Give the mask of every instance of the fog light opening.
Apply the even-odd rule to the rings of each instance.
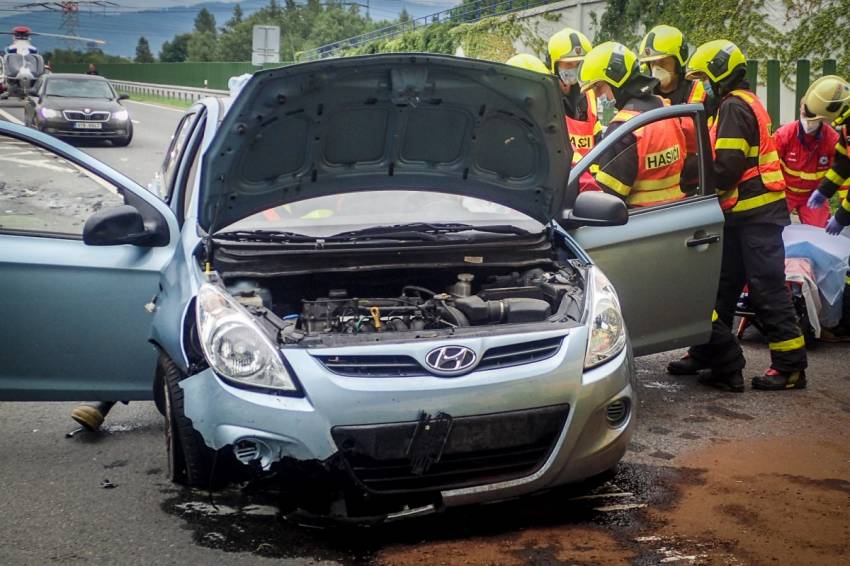
[[[630,409],[630,404],[628,399],[618,399],[609,404],[606,409],[606,420],[610,426],[615,427],[622,425],[625,422],[629,415]]]
[[[271,448],[264,442],[260,440],[251,438],[243,438],[234,443],[233,448],[233,452],[236,459],[241,463],[245,465],[249,465],[258,460],[263,469],[268,469],[271,463],[272,455]]]

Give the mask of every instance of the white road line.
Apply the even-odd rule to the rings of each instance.
[[[136,125],[140,124],[141,122],[137,120],[131,120],[132,123]]]
[[[134,104],[155,108],[173,111],[175,112],[184,113],[186,109],[182,109],[168,106],[155,104],[129,100],[124,101]]]
[[[8,121],[19,125],[23,125],[23,122],[21,120],[9,113],[4,110],[0,109],[0,115]]]
[[[18,164],[26,166],[33,166],[53,171],[59,172],[70,173],[69,168],[58,166],[51,164],[45,160],[26,160],[0,155],[0,161],[4,161]]]

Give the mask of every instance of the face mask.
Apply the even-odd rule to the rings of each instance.
[[[702,82],[705,93],[709,96],[713,96],[715,94],[714,93],[711,82],[707,79]]]
[[[821,120],[817,119],[811,119],[807,117],[801,113],[800,118],[800,122],[806,134],[811,134],[817,131],[821,124]]]
[[[659,66],[654,66],[652,69],[652,77],[659,80],[661,87],[666,89],[671,85],[673,77],[671,72],[664,68]]]
[[[573,68],[574,69],[559,69],[558,74],[561,80],[565,85],[570,86],[575,85],[578,81],[578,77],[577,70]]]

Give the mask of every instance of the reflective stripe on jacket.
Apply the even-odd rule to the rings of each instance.
[[[827,125],[822,125],[818,131],[813,134],[805,133],[798,119],[781,127],[773,134],[788,192],[807,194],[817,188],[819,183],[826,175],[831,166],[835,152],[835,146],[838,140],[838,133]]]
[[[681,175],[685,162],[685,138],[681,127],[672,127],[673,124],[678,124],[678,120],[666,120],[653,123],[633,131],[637,144],[638,165],[634,184],[629,186],[603,171],[597,173],[597,180],[624,197],[628,205],[633,207],[650,206],[676,201],[685,197],[679,186]],[[621,110],[614,117],[611,123],[624,123],[641,113],[636,111]],[[670,105],[667,100],[664,105]]]
[[[600,132],[602,127],[598,120],[596,101],[595,95],[591,91],[585,94],[587,105],[587,120],[583,121],[566,116],[566,121],[571,144],[574,150],[572,160],[573,166],[595,146],[595,136]]]
[[[757,121],[759,145],[752,148],[746,139],[730,137],[717,138],[717,123],[711,129],[711,139],[714,150],[737,150],[743,152],[747,160],[748,167],[737,181],[739,185],[727,190],[717,190],[722,210],[733,213],[747,211],[781,200],[785,198],[785,181],[782,173],[779,156],[773,138],[770,134],[771,121],[759,98],[750,91],[737,90],[728,94],[745,102],[753,113]],[[740,188],[740,184],[752,179],[759,179],[760,183],[750,183],[746,190]]]

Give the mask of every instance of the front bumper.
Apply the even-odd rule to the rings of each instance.
[[[606,418],[606,409],[614,400],[623,400],[633,409],[633,363],[628,349],[604,365],[585,372],[583,366],[587,336],[587,328],[577,327],[564,336],[560,350],[551,358],[519,366],[474,372],[456,378],[424,377],[375,378],[345,377],[329,372],[312,355],[364,353],[364,348],[324,350],[285,350],[285,356],[304,387],[306,398],[275,396],[231,386],[207,369],[180,382],[185,392],[185,412],[208,446],[218,450],[248,438],[258,440],[271,449],[270,463],[285,460],[324,462],[351,453],[344,432],[363,430],[372,441],[361,442],[361,446],[371,446],[373,454],[384,453],[395,459],[406,440],[373,434],[373,430],[398,430],[400,436],[408,435],[421,416],[447,414],[460,423],[487,422],[466,417],[487,416],[494,423],[494,430],[466,428],[471,433],[493,438],[510,433],[504,428],[511,417],[523,424],[524,415],[536,414],[544,408],[563,408],[550,442],[527,467],[514,467],[511,473],[485,473],[476,480],[474,475],[452,476],[449,481],[418,482],[408,474],[401,483],[396,481],[394,495],[426,489],[439,494],[443,505],[449,506],[505,499],[580,480],[611,469],[622,457],[630,439],[634,418],[631,410],[625,419],[613,427]],[[463,345],[479,351],[520,340],[516,334],[439,342],[421,341],[381,347],[381,353],[392,354],[393,347],[416,358],[441,345]],[[525,449],[519,440],[488,445],[490,462],[499,457],[503,448]],[[530,442],[544,438],[540,419],[522,429]],[[564,330],[521,335],[522,342],[566,334]],[[519,456],[507,450],[501,471]],[[353,480],[368,489],[360,476]],[[508,426],[520,431],[521,423]],[[349,460],[349,470],[357,463]],[[445,451],[451,453],[451,440]]]
[[[38,120],[36,124],[39,130],[56,137],[69,138],[106,139],[124,138],[129,134],[131,122],[128,120],[124,122],[117,122],[113,121],[103,122],[97,122],[102,125],[101,129],[75,129],[72,122],[62,119]]]

